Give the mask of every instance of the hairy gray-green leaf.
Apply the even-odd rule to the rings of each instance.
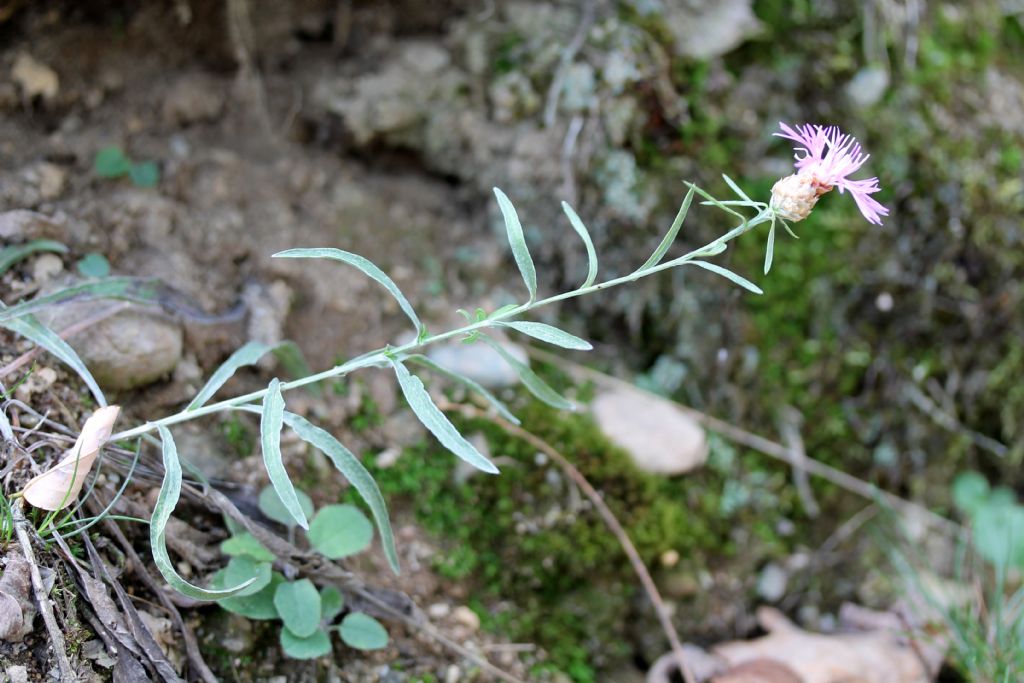
[[[543,402],[555,408],[566,410],[571,410],[575,408],[573,404],[561,396],[526,365],[511,355],[496,341],[484,334],[480,334],[479,338],[498,352],[506,362],[516,371],[525,387],[536,397]]]
[[[642,271],[657,265],[662,259],[674,242],[690,208],[696,187],[691,185],[670,228],[658,246],[649,258],[637,271]]]
[[[233,534],[227,539],[220,543],[220,548],[221,552],[230,556],[243,556],[255,560],[267,562],[272,562],[275,558],[274,554],[267,550],[251,533],[245,532]]]
[[[280,636],[280,642],[282,649],[288,657],[301,660],[316,659],[328,655],[331,651],[331,646],[329,636],[323,629],[318,629],[309,636],[302,638],[294,634],[286,627],[281,629]]]
[[[467,440],[459,432],[434,403],[420,379],[410,374],[407,368],[400,362],[392,360],[392,365],[403,393],[413,411],[427,429],[450,451],[469,464],[485,472],[494,474],[498,473],[497,467],[484,456]]]
[[[270,481],[282,503],[299,526],[308,530],[308,522],[293,485],[283,464],[280,448],[280,435],[283,424],[284,402],[280,389],[280,383],[275,377],[270,383],[264,399],[261,417],[261,443],[264,462]]]
[[[732,209],[726,204],[712,196],[704,190],[692,183],[686,182],[685,184],[692,190],[706,199],[710,204],[715,206],[740,219],[745,223],[749,220],[742,214]]]
[[[598,272],[598,261],[595,248],[589,233],[585,225],[571,206],[567,202],[563,201],[561,205],[572,226],[584,243],[587,252],[588,260],[588,275],[581,288],[587,288],[595,282]]]
[[[162,445],[162,457],[165,474],[152,515],[150,523],[150,535],[151,549],[155,565],[161,574],[171,586],[186,596],[200,600],[216,600],[236,595],[246,590],[256,582],[255,577],[233,587],[220,590],[208,590],[192,585],[179,575],[175,569],[167,551],[165,533],[167,524],[180,496],[182,477],[181,468],[175,444],[169,430],[164,425],[157,425]]]
[[[272,572],[270,582],[258,591],[250,595],[238,595],[220,600],[216,603],[227,611],[232,612],[253,620],[264,620],[277,619],[279,615],[273,603],[273,597],[278,585],[286,580],[280,572]],[[212,585],[224,585],[226,570],[220,570],[214,576],[211,582]]]
[[[414,362],[462,384],[472,391],[482,396],[505,419],[514,424],[519,425],[520,421],[510,411],[506,405],[485,388],[474,380],[459,373],[450,370],[434,362],[426,356],[418,354],[408,356],[405,360]]]
[[[293,582],[287,582],[279,584],[274,595],[274,604],[286,628],[295,635],[304,638],[311,636],[319,626],[321,618],[321,602],[320,595],[312,582],[308,578]]]
[[[287,527],[294,527],[296,523],[294,518],[281,500],[273,485],[268,485],[260,491],[257,501],[258,508],[266,517]],[[308,495],[300,489],[296,489],[295,493],[300,506],[307,518],[311,517],[314,512],[314,504]]]
[[[72,286],[53,293],[14,305],[0,311],[0,322],[8,321],[45,308],[54,305],[77,299],[116,299],[140,302],[151,302],[157,298],[157,281],[124,277],[122,278],[109,278],[99,281]]]
[[[343,476],[349,481],[369,507],[377,525],[384,551],[392,570],[397,574],[400,572],[398,557],[386,504],[378,486],[372,476],[355,455],[327,431],[312,424],[299,415],[286,411],[284,415],[284,421],[299,437],[321,451],[328,457]]]
[[[764,274],[768,274],[772,265],[775,241],[775,231],[776,227],[774,222],[772,222],[769,232],[767,243],[766,253],[764,267]]]
[[[694,265],[705,269],[722,276],[750,291],[757,294],[763,294],[763,291],[757,286],[748,280],[733,272],[711,263],[696,260],[687,262],[687,265]]]
[[[325,258],[341,261],[356,268],[383,286],[395,299],[404,313],[409,317],[418,332],[422,332],[423,326],[411,305],[392,279],[372,262],[364,257],[343,250],[332,248],[295,248],[276,253],[272,257],[279,258]]]
[[[45,252],[66,253],[69,249],[63,244],[53,240],[34,240],[24,244],[5,247],[0,250],[0,276],[4,273],[13,265],[27,256],[37,252]]]
[[[368,518],[355,506],[345,504],[327,505],[320,509],[311,521],[308,536],[311,545],[329,559],[338,559],[358,553],[368,548],[372,541],[373,528]]]
[[[344,606],[344,597],[340,590],[333,586],[325,586],[320,590],[321,604],[321,620],[329,622],[334,619],[342,610]]]
[[[86,366],[72,347],[68,344],[57,334],[45,326],[32,315],[28,314],[19,318],[10,320],[0,323],[0,325],[21,336],[31,341],[55,356],[74,370],[85,383],[101,407],[105,407],[107,403],[102,391]]]
[[[374,618],[360,612],[347,614],[341,623],[340,634],[344,642],[350,647],[362,650],[374,650],[386,647],[388,642],[388,635],[383,626]]]
[[[576,350],[592,350],[592,346],[588,341],[557,328],[543,323],[526,321],[498,322],[500,326],[510,328],[544,342],[567,349]]]
[[[756,204],[727,174],[721,174],[727,184],[739,197],[752,205]]]
[[[495,187],[493,190],[503,217],[509,242],[517,265],[521,273],[529,293],[529,299],[531,303],[536,300],[537,288],[537,282],[535,266],[529,251],[518,215],[511,201],[499,188]]]
[[[274,347],[257,341],[249,341],[234,352],[220,365],[189,405],[185,410],[195,410],[205,404],[233,375],[241,367],[254,364]]]

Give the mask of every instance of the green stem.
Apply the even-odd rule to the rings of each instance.
[[[556,302],[574,298],[635,281],[662,271],[682,265],[699,257],[716,253],[714,249],[772,219],[770,210],[765,210],[709,243],[680,257],[613,279],[523,304],[487,319],[436,335],[418,339],[397,347],[387,347],[370,352],[327,370],[288,382],[281,383],[279,388],[282,392],[336,377],[340,377],[362,368],[386,365],[390,357],[400,357],[433,344],[494,326],[498,322],[507,320]],[[191,410],[186,410],[158,420],[147,422],[134,428],[113,434],[110,441],[130,439],[156,430],[158,426],[168,426],[225,410],[229,410],[263,398],[268,390],[263,389]]]

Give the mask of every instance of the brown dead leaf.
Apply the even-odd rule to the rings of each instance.
[[[753,660],[732,668],[725,672],[711,679],[711,683],[803,683],[802,679],[789,667],[774,660],[762,659]]]
[[[19,643],[30,630],[36,612],[33,604],[28,562],[13,549],[7,556],[3,574],[0,578],[0,639]]]
[[[73,447],[67,451],[59,463],[45,472],[29,481],[23,492],[25,500],[34,506],[53,511],[62,509],[75,501],[100,450],[111,434],[113,425],[119,413],[119,406],[109,406],[97,410],[86,422],[81,433]]]

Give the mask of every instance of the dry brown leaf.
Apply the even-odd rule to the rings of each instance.
[[[110,406],[96,410],[86,422],[74,446],[68,450],[58,464],[28,482],[23,491],[24,499],[34,506],[53,511],[62,509],[75,501],[94,462],[101,448],[111,435],[113,425],[119,413],[119,406]]]

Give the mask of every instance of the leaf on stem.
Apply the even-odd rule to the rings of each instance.
[[[553,345],[572,350],[592,350],[592,345],[587,341],[553,326],[537,322],[521,321],[497,322],[499,326],[510,328],[536,339]]]
[[[272,257],[279,258],[324,258],[338,260],[354,267],[383,286],[394,298],[402,310],[413,323],[418,333],[422,333],[424,328],[413,308],[392,279],[372,262],[362,256],[335,248],[295,248],[276,253]]]
[[[19,318],[10,320],[0,323],[1,326],[29,340],[53,355],[73,369],[85,383],[100,406],[105,407],[107,402],[103,393],[98,384],[85,364],[71,346],[56,333],[45,326],[34,315],[28,314]]]
[[[394,369],[401,389],[412,410],[423,424],[444,446],[458,457],[479,470],[493,474],[499,473],[497,467],[477,450],[472,444],[461,435],[455,427],[434,403],[420,379],[411,374],[401,362],[392,359],[391,363]]]
[[[263,401],[263,407],[261,415],[261,443],[264,462],[271,484],[285,508],[298,525],[304,529],[309,529],[307,518],[283,463],[280,447],[280,437],[283,424],[284,400],[281,393],[279,380],[273,378],[270,383]]]
[[[654,266],[659,263],[675,240],[691,205],[696,186],[691,185],[670,228],[661,242],[649,258],[637,271],[642,271]]]
[[[74,445],[65,454],[57,464],[31,480],[26,485],[23,492],[25,500],[36,507],[56,512],[64,508],[76,499],[102,447],[111,435],[113,426],[120,410],[119,406],[108,406],[99,409],[88,419]]]
[[[588,275],[580,289],[589,287],[595,282],[598,271],[598,261],[594,245],[587,229],[582,221],[574,210],[567,202],[563,201],[561,205],[564,212],[567,216],[572,226],[584,243],[587,252],[588,260]]]
[[[685,265],[695,265],[722,276],[750,291],[756,294],[763,294],[763,290],[748,280],[737,274],[729,270],[714,264],[702,261],[688,261]]]
[[[117,277],[78,285],[66,288],[45,296],[38,297],[0,310],[0,322],[6,322],[54,305],[77,299],[116,299],[147,303],[155,300],[157,296],[156,281],[129,277]]]
[[[34,240],[23,244],[10,246],[0,249],[0,276],[4,273],[13,265],[30,254],[43,251],[44,252],[67,253],[68,249],[64,244],[53,240]]]
[[[767,243],[764,267],[764,274],[768,274],[772,265],[773,259],[775,240],[775,228],[776,230],[775,222],[773,221],[770,228]]]
[[[250,578],[237,586],[221,590],[209,590],[200,588],[189,583],[177,573],[171,561],[167,550],[165,534],[167,524],[180,496],[182,473],[176,447],[170,432],[164,425],[157,426],[162,445],[162,456],[165,473],[150,523],[150,535],[151,549],[155,565],[166,581],[179,592],[189,597],[199,600],[215,600],[236,595],[253,585],[257,577]]]
[[[509,411],[506,405],[485,388],[474,380],[466,376],[448,369],[436,363],[426,356],[419,354],[407,356],[405,361],[412,361],[462,384],[470,390],[482,396],[503,418],[516,425],[521,424],[517,417]]]
[[[267,353],[272,350],[274,346],[255,341],[249,341],[229,356],[217,369],[185,410],[189,411],[198,409],[208,401],[233,375],[239,368],[256,363]]]
[[[507,234],[514,258],[528,290],[530,303],[536,300],[537,288],[536,270],[526,242],[521,224],[515,208],[507,196],[496,186],[493,190],[504,220]]]
[[[490,346],[515,370],[524,386],[537,398],[551,407],[566,410],[572,410],[576,407],[565,398],[561,396],[526,365],[511,355],[498,342],[486,335],[480,334],[479,339]]]

